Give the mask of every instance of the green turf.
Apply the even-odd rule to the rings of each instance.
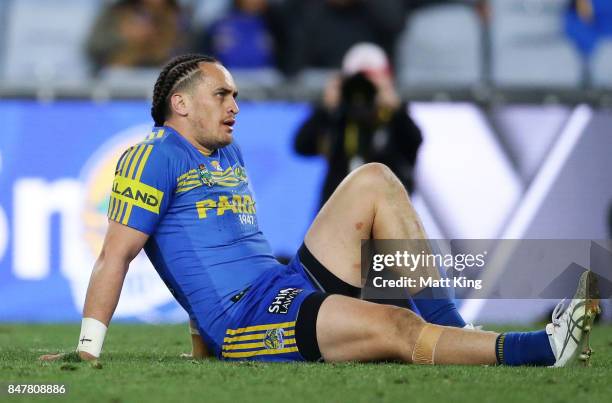
[[[7,382],[34,383],[64,383],[70,389],[66,396],[52,398],[57,401],[150,402],[180,402],[187,401],[243,403],[250,402],[314,403],[335,402],[504,402],[508,401],[535,402],[612,402],[612,326],[595,328],[591,343],[595,352],[591,368],[573,368],[551,369],[546,368],[474,367],[457,366],[437,367],[412,366],[392,363],[370,364],[303,364],[224,363],[211,360],[199,362],[180,358],[180,353],[189,349],[186,326],[165,325],[161,326],[113,324],[106,339],[101,369],[92,368],[88,363],[63,362],[43,363],[36,361],[39,354],[72,349],[79,331],[79,325],[0,325],[0,383],[5,388]],[[17,398],[0,391],[0,401],[49,400],[42,397]]]

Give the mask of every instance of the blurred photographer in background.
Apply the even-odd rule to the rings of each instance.
[[[293,146],[298,154],[307,156],[322,155],[328,160],[328,169],[322,190],[320,206],[322,206],[346,175],[353,170],[368,162],[378,162],[386,164],[398,177],[410,194],[414,188],[413,172],[416,163],[417,153],[422,140],[421,132],[409,115],[407,104],[400,99],[395,89],[390,66],[387,56],[379,46],[368,43],[361,43],[353,46],[344,57],[341,77],[333,77],[326,86],[321,104],[314,106],[312,113],[299,129]]]

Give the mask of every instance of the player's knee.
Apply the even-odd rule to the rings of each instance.
[[[412,356],[412,352],[418,336],[422,328],[426,322],[420,317],[410,310],[393,306],[386,306],[382,316],[387,325],[381,327],[378,342],[384,344],[392,357],[405,361],[409,361]]]
[[[362,187],[369,189],[370,191],[374,189],[380,189],[392,187],[399,185],[401,186],[401,183],[394,173],[385,164],[373,162],[363,165],[353,172],[353,180],[357,182]]]
[[[363,178],[374,180],[382,180],[380,179],[388,180],[394,176],[394,175],[390,168],[386,165],[382,163],[373,162],[362,165],[354,171],[357,175]]]

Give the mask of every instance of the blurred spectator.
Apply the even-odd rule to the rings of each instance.
[[[197,51],[215,56],[228,68],[262,68],[273,67],[277,65],[276,50],[281,47],[282,29],[282,17],[280,8],[266,0],[234,0],[232,9],[227,15],[214,23],[199,42]]]
[[[371,42],[380,45],[388,55],[393,56],[395,42],[397,37],[403,28],[405,20],[405,7],[402,0],[312,0],[308,1],[294,0],[287,0],[290,15],[287,19],[293,28],[291,32],[290,43],[287,50],[290,52],[288,66],[290,72],[296,72],[306,67],[323,68],[338,68],[341,64],[344,55],[353,44],[360,42]]]
[[[180,47],[183,40],[184,27],[180,7],[177,0],[118,0],[103,10],[93,27],[87,42],[87,52],[96,70],[106,66],[119,67],[142,67],[157,66],[163,64],[168,58],[181,51]]]
[[[612,0],[572,0],[567,11],[565,19],[565,28],[567,34],[585,58],[590,57],[600,40],[605,37],[612,38]]]
[[[382,49],[374,44],[361,43],[354,46],[343,59],[343,78],[336,77],[328,83],[321,105],[315,106],[311,116],[306,120],[298,131],[294,145],[297,152],[302,155],[324,155],[328,162],[328,169],[321,196],[321,207],[342,180],[351,171],[364,163],[373,162],[385,163],[398,176],[409,192],[414,189],[413,174],[418,149],[422,141],[421,132],[408,114],[406,103],[402,102],[395,90],[388,60]]]

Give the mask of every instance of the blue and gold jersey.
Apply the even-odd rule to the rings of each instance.
[[[250,190],[242,156],[238,147],[232,144],[217,150],[209,156],[205,156],[170,127],[156,127],[144,141],[128,149],[121,157],[117,165],[108,214],[110,219],[150,235],[144,249],[159,274],[181,305],[187,310],[192,318],[197,318],[200,329],[209,343],[214,341],[206,335],[224,330],[228,315],[233,315],[233,303],[263,272],[279,265],[273,256],[269,245],[258,227],[255,202]]]

